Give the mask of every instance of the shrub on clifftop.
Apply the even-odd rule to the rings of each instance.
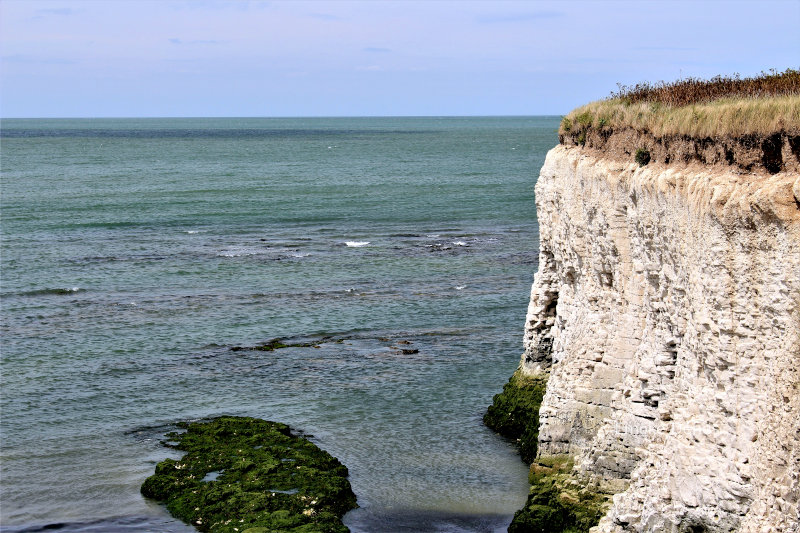
[[[800,70],[788,69],[783,72],[778,72],[774,69],[768,72],[762,72],[758,77],[742,78],[737,74],[730,76],[717,76],[707,80],[695,78],[685,78],[669,83],[661,81],[656,83],[642,82],[632,86],[618,85],[618,91],[611,94],[611,99],[617,99],[628,105],[640,102],[655,103],[676,107],[704,103],[723,98],[758,98],[795,95],[800,94]]]

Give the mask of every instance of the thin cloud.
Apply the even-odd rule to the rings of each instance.
[[[271,7],[272,2],[268,1],[251,1],[247,0],[239,1],[226,0],[216,1],[208,1],[210,0],[198,1],[193,1],[173,3],[171,8],[179,10],[206,11],[239,11],[243,12],[255,9],[265,9]]]
[[[169,38],[169,42],[176,45],[213,45],[224,44],[229,41],[207,40],[195,40],[185,41],[181,39],[177,38]]]
[[[486,24],[509,23],[523,22],[535,20],[541,20],[557,18],[565,16],[565,12],[553,11],[535,11],[537,12],[519,13],[513,13],[493,15],[486,15],[477,18],[478,22]]]
[[[38,15],[54,15],[67,16],[75,14],[80,12],[71,8],[47,8],[35,10]]]
[[[329,21],[341,20],[341,18],[337,16],[331,14],[325,13],[308,13],[307,16],[311,18],[322,20]]]
[[[1,58],[3,62],[12,63],[35,64],[42,64],[61,65],[76,64],[77,61],[61,58],[46,58],[31,56],[20,54],[15,54],[11,55],[6,55]]]
[[[69,8],[45,8],[43,9],[38,9],[33,12],[35,14],[28,20],[34,20],[38,21],[46,19],[53,16],[62,17],[69,17],[83,12],[80,10]]]
[[[633,50],[640,51],[696,51],[699,49],[696,47],[690,47],[668,46],[638,46],[633,48]]]

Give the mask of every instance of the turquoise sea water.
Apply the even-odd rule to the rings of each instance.
[[[62,523],[62,531],[191,531],[138,493],[140,484],[167,454],[158,441],[174,421],[223,414],[249,415],[288,423],[347,464],[360,507],[345,518],[352,531],[503,531],[527,495],[526,469],[510,444],[481,425],[483,411],[517,366],[529,289],[537,264],[538,241],[533,188],[546,151],[556,143],[557,117],[502,118],[167,119],[2,120],[2,280],[2,462],[0,523],[6,531],[27,531]],[[318,342],[318,348],[288,348],[272,352],[237,350],[274,338]]]

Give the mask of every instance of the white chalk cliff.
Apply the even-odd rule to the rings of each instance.
[[[549,152],[535,188],[540,229],[540,263],[532,288],[521,368],[524,374],[550,373],[540,415],[539,456],[569,454],[575,458],[574,477],[615,494],[611,508],[594,531],[679,532],[725,531],[794,532],[800,530],[800,199],[800,177],[796,172],[750,173],[699,164],[671,166],[655,163],[644,166],[603,157],[603,153],[576,146],[558,146]]]

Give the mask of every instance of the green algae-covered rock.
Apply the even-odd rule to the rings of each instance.
[[[608,508],[610,496],[596,492],[572,478],[572,459],[568,456],[536,457],[538,445],[539,411],[546,388],[547,376],[524,376],[517,370],[500,394],[496,395],[484,418],[484,424],[502,435],[517,440],[522,460],[531,465],[530,478],[531,487],[526,505],[516,513],[508,529],[509,533],[584,533],[597,524]]]
[[[347,478],[348,470],[339,461],[306,439],[293,435],[287,425],[253,418],[225,416],[202,422],[178,424],[186,432],[168,434],[167,438],[178,444],[166,444],[187,453],[179,460],[168,459],[156,465],[155,474],[146,479],[141,488],[142,495],[164,502],[171,514],[201,531],[233,533],[314,532],[343,533],[349,531],[341,522],[342,515],[358,505]]]
[[[600,493],[589,487],[583,487],[576,483],[571,473],[573,465],[572,458],[566,455],[559,456],[540,457],[531,465],[529,479],[531,486],[527,502],[523,508],[515,513],[513,520],[508,529],[508,533],[586,533],[597,524],[610,505],[610,495]]]
[[[519,445],[521,459],[529,465],[537,454],[539,419],[539,410],[546,388],[546,377],[527,377],[517,371],[512,376],[501,392],[495,396],[483,419],[486,426],[508,438],[515,439]]]

